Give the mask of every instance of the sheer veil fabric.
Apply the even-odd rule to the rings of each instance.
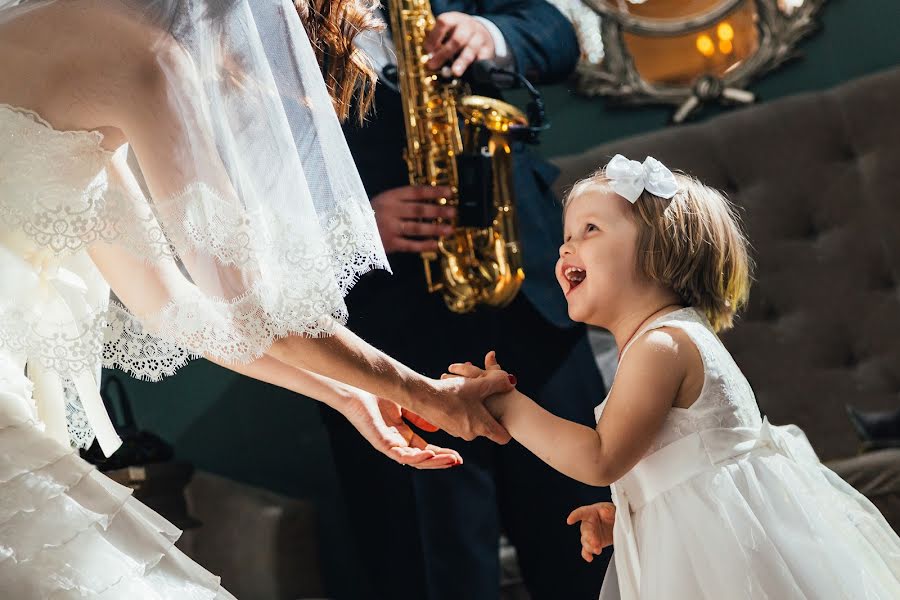
[[[161,68],[167,108],[175,117],[151,124],[154,143],[129,147],[104,151],[100,133],[58,131],[29,107],[7,107],[36,124],[28,139],[39,156],[42,143],[59,147],[94,141],[95,148],[51,170],[37,168],[30,152],[0,152],[0,170],[6,181],[0,197],[0,226],[10,235],[23,233],[31,247],[17,267],[4,269],[3,296],[0,300],[0,348],[27,356],[29,367],[48,372],[65,392],[71,438],[81,445],[91,442],[98,419],[83,415],[84,395],[95,396],[99,366],[117,367],[141,379],[156,380],[171,374],[191,358],[205,356],[222,362],[246,363],[262,355],[276,338],[290,334],[325,336],[348,318],[344,297],[361,274],[373,268],[389,269],[370,205],[345,142],[312,48],[290,0],[0,0],[0,24],[63,2],[78,2],[114,25],[123,22],[152,34],[155,59]],[[107,269],[124,273],[114,281],[94,267],[100,255]],[[108,454],[118,445],[107,430],[100,442]]]

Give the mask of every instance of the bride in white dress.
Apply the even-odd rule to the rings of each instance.
[[[100,366],[114,366],[150,381],[169,375],[191,358],[203,357],[239,372],[327,402],[345,414],[377,449],[399,462],[422,468],[446,468],[461,462],[455,451],[430,446],[413,432],[403,419],[428,427],[424,419],[466,439],[482,434],[504,443],[509,436],[480,405],[483,397],[512,388],[505,373],[484,381],[439,381],[420,376],[346,331],[344,295],[364,271],[388,267],[368,201],[343,140],[328,90],[293,3],[277,0],[0,0],[0,411],[0,596],[17,600],[79,598],[231,598],[214,577],[173,548],[179,531],[79,458],[74,447],[96,439],[107,455],[121,444],[97,394]],[[350,2],[331,2],[335,23],[361,8]]]

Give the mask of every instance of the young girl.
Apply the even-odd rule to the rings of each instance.
[[[582,521],[582,553],[587,561],[609,542],[609,521],[616,553],[600,598],[688,600],[745,598],[790,599],[797,598],[900,599],[900,541],[874,505],[819,462],[799,428],[770,426],[760,415],[752,389],[715,333],[729,327],[747,298],[751,277],[746,241],[728,200],[691,177],[674,174],[650,156],[642,164],[617,155],[605,168],[575,185],[565,204],[565,241],[556,272],[573,319],[610,330],[622,352],[610,396],[596,408],[596,430],[560,419],[516,391],[488,400],[488,407],[518,441],[557,470],[580,481],[599,486],[611,485],[615,507],[598,505],[577,509],[568,522]],[[451,374],[479,378],[486,372],[467,363],[451,365]],[[486,369],[499,368],[493,354],[487,355]]]

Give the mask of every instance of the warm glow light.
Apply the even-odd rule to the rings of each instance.
[[[644,35],[623,31],[625,44],[634,61],[635,67],[646,82],[679,85],[693,85],[699,76],[706,74],[721,78],[759,50],[760,41],[758,1],[742,0],[737,8],[723,18],[704,25],[703,29],[694,30],[680,34],[664,35]],[[651,21],[660,21],[693,17],[711,7],[720,5],[724,0],[648,0],[642,4],[634,4],[628,0],[591,0],[618,6],[627,6],[629,12]]]
[[[706,34],[702,34],[696,38],[696,45],[697,49],[703,56],[710,57],[715,53],[715,46],[710,36]]]
[[[717,30],[717,37],[721,40],[731,42],[734,38],[734,30],[732,26],[726,21],[719,24]]]

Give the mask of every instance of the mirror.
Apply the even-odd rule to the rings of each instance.
[[[577,72],[577,91],[588,96],[608,96],[629,104],[661,103],[676,106],[672,121],[681,123],[705,103],[743,104],[754,102],[754,95],[745,89],[749,83],[794,56],[797,43],[818,26],[815,16],[825,0],[550,0],[574,23],[582,48],[582,59]]]

